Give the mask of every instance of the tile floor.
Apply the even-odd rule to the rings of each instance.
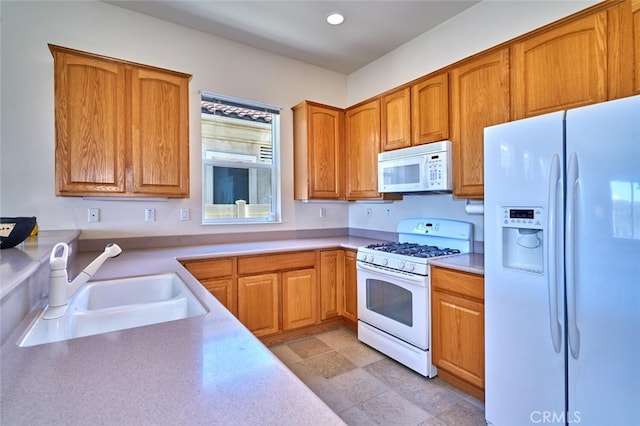
[[[270,347],[271,351],[349,425],[397,425],[401,426],[422,425],[452,425],[456,426],[485,425],[484,403],[454,388],[438,378],[427,379],[357,340],[357,335],[348,329],[341,328]]]

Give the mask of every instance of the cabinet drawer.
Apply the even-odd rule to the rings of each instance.
[[[294,269],[311,268],[315,267],[316,259],[316,253],[313,251],[305,251],[301,252],[291,252],[275,254],[252,256],[245,256],[238,258],[238,275],[263,273],[290,270]]]
[[[432,290],[438,290],[462,295],[472,297],[477,299],[484,300],[484,280],[483,276],[460,271],[456,271],[448,269],[431,266],[431,280]]]
[[[193,261],[183,262],[183,264],[188,271],[198,280],[209,278],[225,277],[233,275],[233,258],[222,258],[220,259],[209,259]]]

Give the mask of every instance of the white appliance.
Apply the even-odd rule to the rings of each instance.
[[[442,141],[421,145],[378,153],[378,191],[384,193],[399,192],[403,193],[422,192],[450,192],[452,188],[452,158],[450,141]]]
[[[465,222],[428,218],[424,219],[400,219],[397,229],[399,241],[376,244],[358,248],[357,257],[358,339],[426,377],[434,377],[438,370],[431,364],[431,317],[429,269],[428,259],[471,252],[473,245],[473,224]]]
[[[494,426],[535,424],[640,425],[640,95],[562,112],[558,112],[486,128],[484,144],[485,270],[486,420]]]

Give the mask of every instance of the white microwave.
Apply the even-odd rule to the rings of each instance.
[[[452,168],[451,141],[442,141],[421,145],[378,153],[378,191],[384,193],[398,192],[402,193],[423,192],[452,192]]]

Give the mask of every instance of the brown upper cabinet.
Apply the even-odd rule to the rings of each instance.
[[[378,191],[377,156],[380,151],[380,98],[372,100],[347,109],[345,119],[345,130],[347,179],[346,184],[346,199],[380,199],[381,195]]]
[[[344,159],[343,140],[344,110],[308,101],[304,101],[292,108],[294,124],[294,199],[298,200],[319,199],[344,199]]]
[[[56,142],[55,154],[56,174],[56,194],[68,196],[136,196],[189,197],[189,146],[188,85],[191,75],[128,62],[49,44],[54,60]]]
[[[448,73],[444,72],[418,81],[409,86],[392,92],[381,97],[381,142],[383,151],[393,150],[448,139],[449,135],[449,96]]]
[[[630,5],[631,9],[632,24],[629,35],[624,39],[630,40],[633,45],[632,50],[633,64],[632,68],[635,72],[633,76],[633,85],[631,94],[640,94],[640,0],[633,0]]]
[[[382,150],[385,151],[411,146],[411,89],[407,87],[382,96],[381,99],[381,138]]]
[[[574,108],[607,100],[608,64],[607,21],[607,12],[604,11],[569,23],[514,44],[512,48],[512,61],[513,103],[514,119],[519,119],[569,108]]]
[[[448,73],[444,72],[427,78],[412,85],[411,90],[411,110],[412,144],[416,145],[449,139],[449,86]]]
[[[612,64],[609,73],[610,82],[609,89],[609,98],[613,99],[640,94],[640,0],[628,0],[608,10],[609,14],[608,24],[610,28],[610,56]]]
[[[454,181],[454,195],[458,197],[471,198],[483,198],[483,141],[485,127],[509,121],[510,117],[509,108],[509,48],[504,48],[497,51],[475,57],[451,70],[451,114]]]

